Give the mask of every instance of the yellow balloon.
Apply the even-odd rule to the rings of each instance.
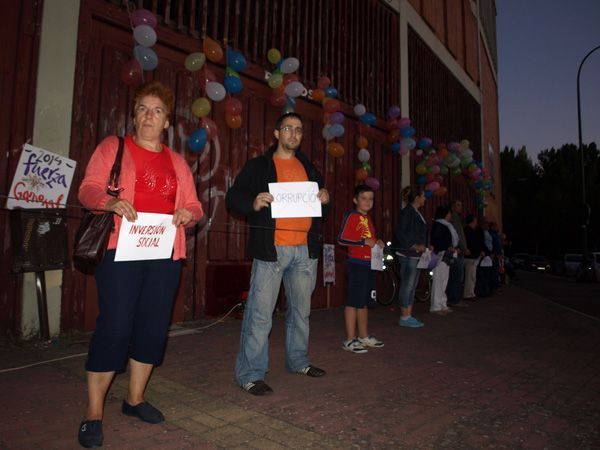
[[[278,49],[272,48],[268,51],[267,55],[267,59],[273,64],[277,64],[281,59],[281,54]]]
[[[199,70],[204,64],[206,60],[205,54],[200,52],[189,54],[184,63],[186,69],[192,72]]]
[[[273,89],[278,87],[279,86],[283,83],[283,75],[281,74],[272,74],[268,81],[268,85]]]
[[[205,97],[200,97],[193,102],[192,107],[192,112],[195,116],[200,117],[205,117],[210,113],[211,109],[211,105],[209,100]]]

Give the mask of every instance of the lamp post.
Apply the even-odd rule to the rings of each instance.
[[[588,248],[587,229],[589,218],[589,212],[586,198],[585,179],[585,160],[583,151],[581,117],[580,94],[580,76],[582,68],[585,62],[591,54],[600,49],[600,44],[586,54],[579,66],[577,74],[577,106],[578,128],[578,138],[579,150],[581,161],[582,203],[583,201],[583,219],[582,230],[583,234],[582,247],[582,261],[580,269],[580,278],[582,281],[587,279],[590,277],[595,278],[595,272],[589,263],[587,258]]]

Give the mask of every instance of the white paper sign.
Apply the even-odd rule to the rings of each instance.
[[[44,149],[25,144],[21,153],[12,183],[6,206],[8,209],[21,208],[64,208],[76,165],[75,161]]]
[[[143,260],[166,259],[171,257],[175,238],[176,228],[172,223],[173,215],[150,213],[138,213],[138,219],[134,222],[130,222],[123,218],[120,229],[118,242],[115,255],[115,261],[126,261]]]
[[[272,218],[320,217],[322,216],[322,212],[321,203],[317,196],[319,190],[317,182],[285,182],[283,183],[269,183],[269,192],[273,195],[274,200],[271,204],[271,210]]]
[[[335,284],[335,246],[332,244],[323,244],[323,279],[324,285],[331,283]]]
[[[371,269],[373,270],[382,271],[383,269],[383,248],[376,244],[371,249]]]

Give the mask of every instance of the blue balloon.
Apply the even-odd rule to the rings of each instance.
[[[367,125],[373,125],[375,124],[377,120],[376,116],[372,113],[368,112],[359,117],[359,121]]]
[[[404,127],[399,130],[402,137],[409,138],[415,135],[416,131],[413,127]]]
[[[226,91],[232,94],[236,94],[242,91],[243,87],[243,84],[240,78],[233,76],[226,76],[224,79],[223,86],[225,87]]]
[[[336,88],[332,87],[328,87],[324,89],[325,96],[331,98],[335,98],[338,96],[338,92]]]
[[[391,144],[391,149],[393,153],[399,153],[401,146],[400,142],[395,142]]]
[[[417,184],[422,185],[424,185],[426,183],[426,179],[425,175],[419,175],[417,178]]]
[[[229,67],[237,72],[243,71],[246,67],[247,63],[245,57],[239,52],[228,49],[226,53],[227,63]]]
[[[134,56],[138,61],[144,71],[152,71],[157,67],[158,63],[158,58],[155,52],[151,48],[145,47],[141,45],[136,45],[134,48]]]
[[[188,145],[191,150],[196,153],[201,152],[204,148],[207,142],[207,130],[204,128],[199,128],[192,133],[188,138]]]
[[[332,124],[329,129],[329,133],[334,137],[340,137],[344,134],[345,128],[340,124],[335,123],[337,124]]]
[[[424,193],[425,193],[425,197],[428,199],[432,198],[433,194],[433,192],[429,190],[425,190]]]

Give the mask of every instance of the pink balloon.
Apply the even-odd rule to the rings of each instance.
[[[425,186],[427,189],[433,192],[433,191],[437,190],[440,186],[440,184],[436,181],[434,181]]]
[[[369,186],[375,191],[379,189],[380,185],[380,183],[376,178],[372,177],[368,177],[364,182],[365,184]]]
[[[147,25],[153,28],[157,27],[157,20],[155,15],[151,11],[144,9],[139,9],[131,13],[131,21],[135,27],[142,25]]]
[[[398,125],[397,123],[398,128],[403,128],[408,127],[411,125],[411,121],[409,118],[405,117],[398,119]]]
[[[342,124],[344,121],[344,116],[342,112],[337,111],[330,114],[329,121],[332,124]]]

